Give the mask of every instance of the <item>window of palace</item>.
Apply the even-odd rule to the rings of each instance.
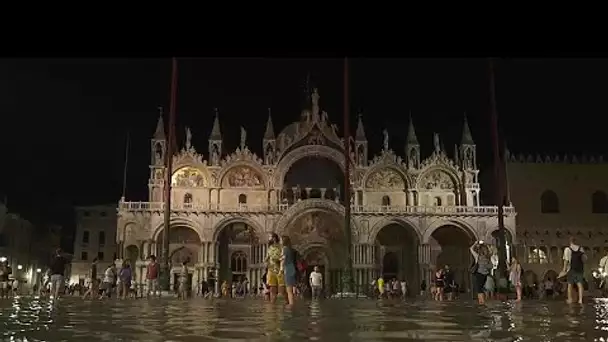
[[[559,213],[560,211],[559,204],[559,200],[557,194],[551,190],[547,190],[542,193],[540,200],[541,202],[541,213]]]
[[[236,252],[234,252],[231,257],[231,270],[233,274],[245,274],[247,270],[247,257],[245,253],[240,251]]]
[[[85,261],[88,260],[88,253],[86,251],[82,251],[81,254],[81,260]]]
[[[608,197],[605,192],[601,191],[598,190],[592,194],[592,213],[600,214],[604,214],[608,213]]]
[[[101,248],[102,247],[105,245],[106,241],[106,236],[104,231],[100,231],[98,237],[98,244]]]
[[[547,254],[543,247],[537,248],[532,247],[529,251],[528,256],[528,263],[546,264],[548,263],[548,259]]]
[[[438,197],[438,196],[434,198],[434,206],[442,206],[442,201],[441,197]]]
[[[83,244],[87,244],[89,243],[90,235],[89,231],[84,231],[83,233],[82,242]]]
[[[391,204],[391,200],[389,196],[386,195],[382,197],[382,206],[390,206]]]
[[[247,196],[244,194],[240,194],[238,197],[238,203],[241,204],[246,204],[247,202]]]
[[[189,204],[193,202],[193,198],[192,194],[188,193],[187,192],[184,196],[184,201],[183,199],[184,204]]]

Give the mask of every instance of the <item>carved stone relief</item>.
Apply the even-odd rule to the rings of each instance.
[[[419,184],[423,188],[429,190],[436,189],[449,190],[453,190],[455,187],[454,183],[452,179],[449,175],[444,172],[436,170],[425,175],[422,179]]]
[[[405,183],[401,175],[395,171],[391,169],[384,169],[375,172],[369,176],[366,183],[366,187],[377,190],[396,189],[404,190],[405,186]]]
[[[263,187],[262,178],[257,171],[252,168],[248,166],[238,166],[230,169],[224,177],[223,186],[231,187],[244,188],[252,188]]]
[[[311,240],[317,240],[321,238],[327,241],[341,240],[343,233],[341,229],[342,225],[338,220],[336,215],[334,215],[321,211],[316,212],[310,212],[297,219],[288,229],[288,233],[294,244],[301,244]]]
[[[194,254],[190,249],[183,247],[185,248],[180,248],[175,251],[171,257],[171,261],[173,265],[180,265],[184,262],[190,263],[198,261],[195,259]]]
[[[172,177],[172,185],[180,187],[203,187],[205,182],[204,181],[205,179],[201,171],[195,168],[189,167],[183,167],[174,173]]]

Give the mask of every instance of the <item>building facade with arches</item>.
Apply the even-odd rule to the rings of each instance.
[[[181,150],[173,156],[170,259],[175,267],[185,259],[189,260],[193,286],[208,278],[230,281],[246,276],[255,287],[261,283],[269,233],[290,236],[294,245],[310,267],[317,265],[323,269],[326,285],[335,291],[339,288],[349,249],[345,237],[345,205],[351,206],[351,247],[356,284],[364,287],[379,275],[406,279],[415,290],[423,279],[429,281],[433,268],[450,264],[461,284],[468,284],[470,260],[468,248],[476,240],[494,241],[490,233],[497,228],[497,207],[481,205],[475,144],[465,117],[460,141],[451,157],[443,148],[438,133],[433,136],[434,151],[423,157],[413,123],[410,119],[405,146],[394,147],[403,157],[391,149],[386,129],[381,152],[374,156],[369,155],[363,119],[359,117],[356,132],[348,142],[352,152],[347,159],[344,154],[345,143],[325,111],[321,110],[319,92],[315,89],[307,92],[307,101],[297,120],[276,133],[269,113],[260,156],[249,150],[246,131],[241,127],[241,145],[233,152],[224,149],[219,115],[217,110],[206,154],[198,152],[191,143],[192,132],[186,127],[186,140]],[[118,209],[117,241],[121,258],[130,259],[137,267],[138,277],[144,278],[145,260],[151,254],[160,255],[162,251],[166,140],[164,123],[161,115],[152,141],[148,202],[131,202],[123,198]],[[515,235],[515,209],[509,206],[505,211],[505,222],[511,242]],[[347,161],[351,168],[351,198],[344,198],[344,168]]]
[[[569,236],[575,236],[579,243],[587,252],[589,259],[585,266],[588,278],[598,266],[599,260],[608,253],[608,196],[608,163],[600,156],[526,156],[506,151],[506,171],[509,199],[518,210],[517,225],[517,235],[518,247],[516,253],[528,274],[529,281],[544,279],[548,277],[553,278],[559,273],[563,265],[562,257],[564,248],[569,245]]]

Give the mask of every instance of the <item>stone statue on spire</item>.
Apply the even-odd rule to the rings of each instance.
[[[435,153],[439,154],[441,150],[440,139],[439,140],[439,135],[438,133],[434,133],[434,145]]]
[[[319,99],[320,97],[318,93],[318,89],[314,88],[311,96],[312,106],[312,117],[314,122],[319,122]]]
[[[241,125],[241,132],[240,143],[241,149],[244,149],[246,145],[246,138],[247,134],[245,129]]]
[[[383,131],[384,140],[383,143],[383,147],[384,151],[388,151],[389,147],[389,135],[387,130],[385,128]]]
[[[186,130],[186,140],[185,144],[186,150],[190,150],[192,145],[191,144],[192,135],[191,131],[189,127],[186,127],[185,132]]]

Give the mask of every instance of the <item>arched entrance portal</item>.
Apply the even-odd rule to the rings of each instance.
[[[258,243],[258,238],[253,228],[244,222],[235,222],[224,226],[218,235],[217,240],[219,244],[218,249],[218,255],[216,260],[219,265],[219,278],[220,284],[225,281],[229,283],[241,281],[248,277],[249,265],[258,262],[252,261],[253,246]]]
[[[379,273],[387,281],[393,279],[404,280],[410,284],[410,288],[419,288],[419,273],[418,254],[419,238],[414,228],[405,222],[391,222],[380,229],[375,239],[376,249],[376,262]]]
[[[133,267],[136,263],[138,259],[139,261],[139,249],[137,246],[133,245],[129,245],[125,250],[125,256],[127,260],[129,260],[130,263]]]
[[[348,251],[345,241],[343,227],[343,218],[335,212],[317,209],[313,209],[304,212],[298,216],[288,224],[283,233],[290,237],[293,245],[304,257],[308,258],[311,262],[323,267],[325,273],[326,294],[340,292],[342,285],[342,273],[346,260]]]
[[[186,262],[188,269],[188,283],[189,289],[193,289],[195,284],[200,280],[193,278],[196,273],[195,266],[198,261],[198,257],[201,245],[201,241],[197,232],[191,227],[183,225],[172,225],[169,238],[169,246],[170,274],[170,289],[177,290],[179,273],[181,273],[182,263]],[[163,245],[164,237],[164,233],[162,230],[158,233],[157,240],[157,248],[156,255],[161,255],[161,249]]]
[[[344,174],[339,166],[333,161],[329,159],[320,157],[305,157],[295,162],[289,169],[284,178],[282,201],[291,204],[300,200],[311,198],[318,198],[334,200],[338,197],[342,203],[340,192],[343,188],[344,180]]]
[[[329,260],[324,246],[318,245],[320,246],[311,246],[303,249],[299,251],[306,266],[306,270],[304,276],[305,283],[308,284],[308,280],[312,271],[313,271],[316,266],[319,270],[319,271],[323,276],[324,287],[328,289],[331,285],[331,280]],[[306,293],[309,295],[311,293]]]
[[[434,264],[436,270],[448,266],[454,277],[454,279],[460,290],[466,290],[471,288],[471,276],[469,270],[473,259],[469,249],[475,240],[475,236],[470,232],[460,227],[453,225],[445,225],[436,229],[432,234],[429,242],[431,249],[431,260]],[[431,279],[435,279],[432,274]]]

